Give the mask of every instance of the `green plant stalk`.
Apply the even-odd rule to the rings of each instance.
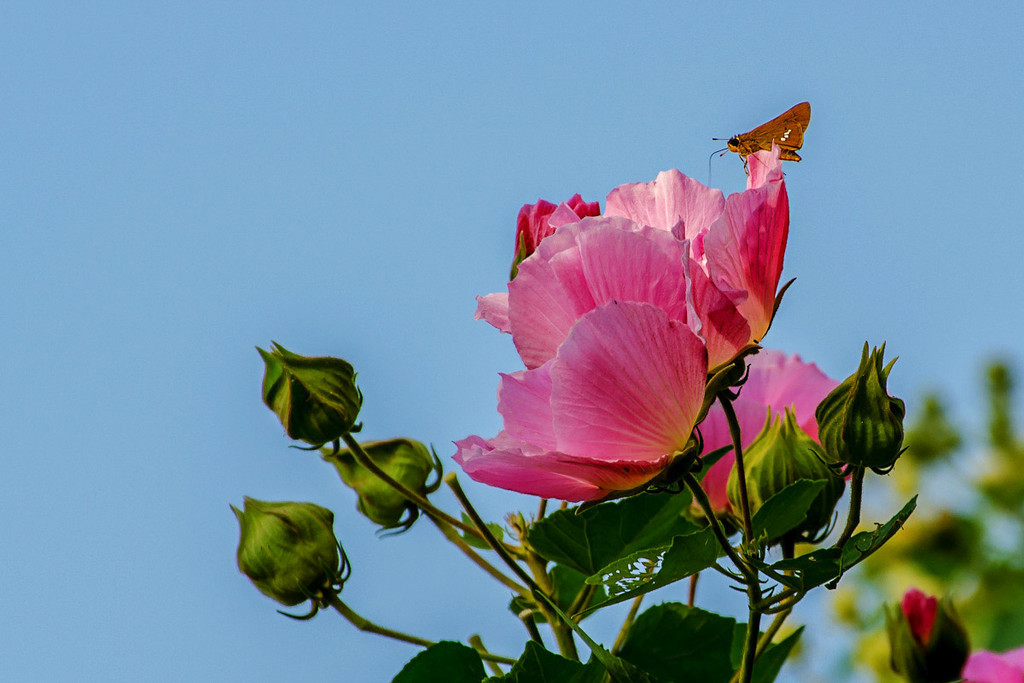
[[[739,566],[748,580],[746,585],[749,608],[739,678],[739,683],[751,683],[756,657],[762,612],[758,607],[762,597],[759,579],[759,571],[744,560]],[[751,513],[745,473],[740,427],[730,398],[721,392],[718,397],[728,423],[734,449],[736,470],[740,492],[741,513],[743,524],[743,547],[748,553],[754,542]]]
[[[481,637],[479,634],[475,634],[469,637],[468,642],[479,654],[488,653],[488,651],[484,645]],[[497,665],[497,663],[490,660],[485,660],[488,667],[495,676],[500,676],[504,675],[504,671]]]
[[[406,499],[415,504],[426,513],[444,521],[451,525],[483,540],[478,530],[452,517],[434,506],[424,497],[408,488],[390,476],[374,463],[358,442],[352,437],[351,433],[346,432],[342,438],[351,451],[355,460],[363,467],[403,495]]]
[[[352,610],[333,593],[328,593],[325,597],[328,603],[359,630],[384,636],[408,643],[425,647],[431,647],[435,642],[383,627],[371,622]],[[483,651],[477,650],[483,660],[506,664],[514,664],[517,660]]]
[[[519,584],[492,565],[463,540],[454,529],[443,520],[438,519],[431,514],[427,513],[427,517],[439,528],[446,538],[462,551],[469,559],[498,581],[518,594],[525,597],[530,596],[530,590]]]
[[[863,483],[865,475],[865,467],[854,467],[852,473],[850,491],[850,506],[846,525],[840,537],[837,541],[834,547],[841,550],[852,536],[860,522],[862,499]]]
[[[629,611],[620,629],[612,648],[612,653],[617,655],[621,650],[624,645],[644,597],[644,595],[640,595],[635,598],[632,603]]]
[[[734,447],[735,463],[740,492],[741,512],[743,527],[744,545],[753,542],[752,519],[747,488],[740,429],[738,421],[730,400],[725,394],[719,394],[718,398],[726,417]]]
[[[451,472],[444,476],[444,480],[458,500],[484,539],[498,554],[506,564],[532,591],[532,596],[554,632],[561,654],[568,658],[577,651],[570,632],[566,632],[565,626],[572,628],[577,625],[558,611],[554,601],[520,565],[509,553],[505,546],[497,540],[470,502],[458,481],[455,473]],[[551,610],[557,611],[562,618],[562,622],[555,620]],[[529,564],[530,553],[526,553]]]
[[[684,473],[683,480],[687,486],[708,520],[715,536],[725,553],[748,581],[756,581],[756,575],[746,561],[741,558],[730,544],[705,492],[696,479],[691,473]]]

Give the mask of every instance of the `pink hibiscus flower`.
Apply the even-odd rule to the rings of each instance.
[[[788,209],[777,152],[759,156],[760,184],[728,199],[677,172],[664,173],[652,184],[620,187],[609,196],[607,216],[566,223],[541,241],[504,293],[480,297],[477,315],[511,336],[527,370],[502,377],[498,393],[505,429],[489,441],[473,435],[457,443],[456,459],[472,479],[520,492],[575,501],[594,500],[641,487],[659,474],[686,445],[702,406],[708,369],[729,361],[760,334],[752,331],[751,321],[768,329],[760,313],[748,319],[746,302],[773,293],[766,320],[770,319],[788,227]],[[727,240],[752,240],[754,245],[731,245]],[[777,259],[762,257],[760,250],[780,254]]]
[[[976,651],[969,656],[962,673],[966,683],[1024,683],[1024,647],[1003,653],[995,653],[987,651]]]

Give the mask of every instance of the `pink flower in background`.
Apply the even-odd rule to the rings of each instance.
[[[558,205],[539,198],[537,203],[524,205],[518,213],[515,241],[516,254],[522,249],[524,258],[532,254],[543,239],[553,233],[558,226],[577,221],[583,217],[600,215],[599,202],[584,202],[581,195],[577,193],[566,202]]]
[[[474,480],[521,492],[575,501],[594,500],[642,486],[660,473],[688,440],[701,407],[708,369],[728,362],[756,336],[749,321],[767,328],[766,318],[748,305],[747,285],[761,304],[764,292],[772,288],[772,307],[788,228],[788,208],[777,153],[762,152],[761,184],[727,198],[676,171],[662,173],[654,183],[622,186],[609,195],[606,216],[577,219],[579,208],[564,204],[546,215],[547,206],[527,211],[527,222],[535,220],[555,228],[519,266],[507,292],[480,297],[476,315],[511,336],[527,370],[501,377],[499,407],[505,429],[491,440],[473,436],[458,442],[456,459]],[[751,240],[753,245],[729,245],[729,240]],[[766,248],[780,257],[766,258],[758,252]],[[758,313],[748,319],[745,308]]]
[[[733,406],[740,426],[743,448],[748,447],[764,427],[769,407],[773,414],[780,413],[787,407],[792,408],[799,426],[812,438],[817,439],[818,431],[814,413],[818,403],[840,383],[828,377],[813,363],[806,363],[797,355],[786,356],[782,351],[764,349],[749,359],[749,376]],[[703,477],[702,484],[716,513],[731,511],[726,491],[729,475],[736,458],[731,451],[709,468]],[[699,426],[705,443],[704,453],[733,443],[721,405],[715,403]]]
[[[1024,647],[1004,653],[994,653],[986,651],[976,651],[969,656],[962,673],[966,683],[1024,683]]]

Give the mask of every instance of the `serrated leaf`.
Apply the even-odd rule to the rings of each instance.
[[[815,498],[826,485],[827,481],[801,479],[787,486],[767,500],[752,517],[753,538],[777,539],[803,522]]]
[[[630,630],[629,635],[619,654],[624,659],[640,667],[662,683],[699,681],[703,683],[728,683],[734,671],[730,656],[735,620],[702,610],[677,603],[664,603],[650,608],[640,615]]]
[[[612,563],[587,579],[587,583],[604,585],[608,592],[608,599],[600,603],[594,603],[586,612],[630,599],[678,581],[711,566],[724,552],[709,527],[700,531],[674,538],[671,545],[638,552]]]
[[[821,549],[796,558],[776,562],[770,566],[758,562],[760,569],[767,569],[772,572],[772,576],[785,585],[801,591],[806,591],[839,578],[845,572],[872,554],[893,536],[904,524],[916,507],[917,496],[914,496],[896,515],[883,525],[879,525],[874,531],[855,534],[845,545],[841,551],[835,548]],[[792,572],[791,577],[783,574],[787,571]]]
[[[478,653],[468,646],[453,641],[442,641],[424,650],[408,662],[393,680],[392,683],[480,683],[485,677],[482,661]]]
[[[492,548],[485,541],[472,534],[461,532],[460,535],[467,544],[478,549],[490,550]],[[502,541],[504,537],[504,531],[501,525],[492,522],[485,524],[498,541]],[[467,514],[462,513],[462,521],[470,526],[475,526],[472,520]]]
[[[624,555],[670,543],[673,537],[694,530],[695,526],[683,517],[683,513],[690,505],[690,496],[686,492],[677,494],[643,494],[620,501],[604,503],[577,514],[571,509],[558,511],[535,523],[529,531],[527,539],[532,548],[545,559],[567,566],[589,576]]]

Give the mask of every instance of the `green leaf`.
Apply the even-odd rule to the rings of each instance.
[[[813,480],[801,479],[787,486],[767,500],[752,517],[753,537],[758,538],[777,539],[803,522],[815,498],[828,482],[821,480]]]
[[[533,641],[528,641],[523,654],[509,672],[503,676],[486,679],[488,683],[560,683],[573,680],[575,676],[581,675],[587,667],[579,662],[566,659],[545,649]],[[595,669],[603,678],[604,670],[597,662]]]
[[[648,609],[637,618],[619,655],[624,659],[642,668],[663,683],[699,681],[703,683],[728,683],[734,671],[730,655],[735,620],[696,608],[691,608],[678,603],[665,603]]]
[[[696,527],[684,518],[683,514],[690,504],[689,493],[663,494],[643,494],[612,503],[603,503],[578,514],[571,509],[558,511],[535,523],[529,531],[527,539],[532,548],[545,559],[570,567],[588,576],[595,574],[598,570],[627,554],[668,544],[674,536],[692,531]]]
[[[757,563],[761,569],[766,569],[772,572],[771,576],[781,583],[801,591],[806,591],[815,587],[840,578],[842,574],[872,554],[893,536],[904,524],[916,507],[916,495],[891,519],[883,525],[879,525],[874,531],[858,533],[849,540],[841,551],[833,547],[812,552],[793,559],[779,561],[769,566],[762,563]],[[791,577],[782,573],[787,570],[794,573]]]
[[[670,545],[639,552],[612,563],[587,579],[587,583],[603,585],[607,588],[609,598],[601,603],[594,603],[586,612],[630,599],[678,581],[711,566],[723,552],[710,527],[697,532],[675,537]]]
[[[803,627],[801,627],[778,643],[773,643],[757,658],[754,668],[752,679],[753,683],[773,683],[781,669],[803,632]]]
[[[459,534],[467,544],[478,549],[491,550],[491,546],[485,541],[472,534],[463,532]],[[504,529],[499,523],[490,522],[485,524],[499,542],[503,540],[504,536]],[[466,513],[462,513],[462,521],[469,526],[475,526],[472,520]]]
[[[582,590],[589,586],[585,581],[586,577],[573,569],[556,564],[550,571],[553,587],[553,597],[560,608],[564,611],[570,607]],[[517,615],[525,609],[534,609],[534,619],[539,623],[546,623],[546,619],[541,612],[535,609],[535,603],[528,599],[518,595],[512,598],[509,607],[512,612]],[[590,599],[591,603],[604,601],[607,597],[604,587],[598,587]]]
[[[468,646],[453,641],[442,641],[424,650],[408,662],[393,680],[392,683],[480,683],[485,677],[482,661],[478,653]]]

